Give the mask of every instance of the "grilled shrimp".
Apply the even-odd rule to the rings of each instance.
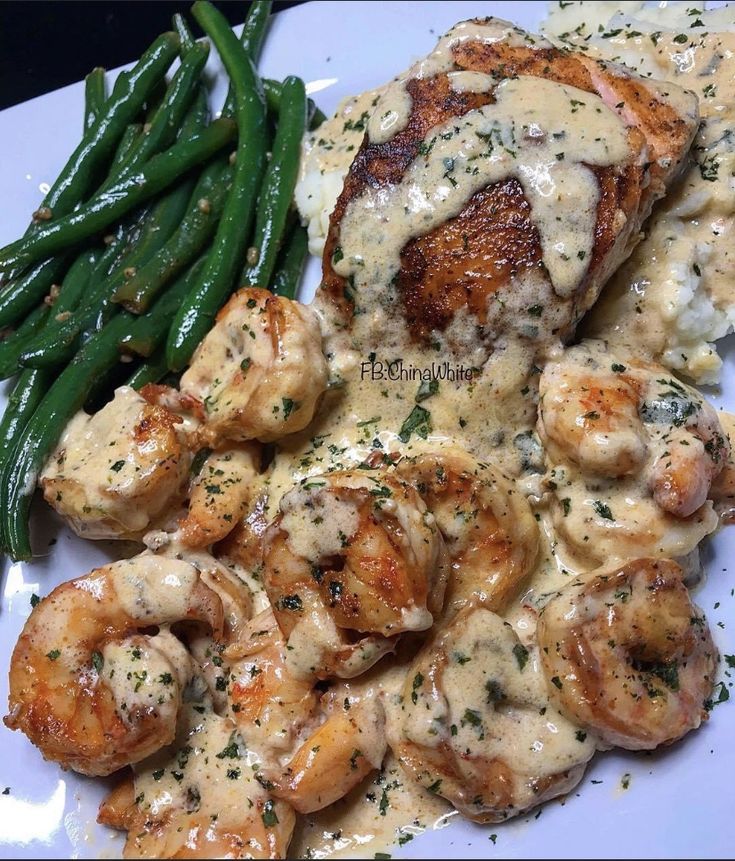
[[[611,358],[604,363],[581,344],[565,352],[561,361],[548,363],[541,377],[540,391],[539,431],[554,464],[568,460],[592,474],[613,477],[628,475],[640,468],[647,455],[646,433],[638,414],[639,388],[637,381],[613,369],[626,367]]]
[[[708,717],[704,705],[713,689],[717,655],[706,620],[690,599],[681,568],[671,560],[635,559],[611,571],[587,575],[570,584],[542,609],[537,627],[542,662],[551,693],[566,715],[598,734],[605,743],[635,750],[673,743]]]
[[[274,440],[303,429],[309,424],[327,387],[328,373],[318,321],[314,311],[299,303],[257,288],[244,288],[235,294],[218,314],[216,323],[195,352],[191,365],[181,379],[181,393],[202,403],[205,417],[200,433],[205,445],[216,445],[223,441]]]
[[[579,781],[597,746],[593,735],[581,731],[554,708],[549,699],[537,649],[524,647],[510,626],[488,608],[469,606],[465,608],[421,650],[406,677],[397,719],[389,721],[389,742],[405,771],[422,786],[450,801],[464,816],[479,822],[500,822],[572,789]]]
[[[538,552],[538,528],[529,505],[509,481],[494,466],[476,461],[470,454],[458,448],[424,454],[401,461],[397,469],[399,475],[416,487],[434,517],[447,547],[451,567],[446,596],[447,612],[454,612],[471,599],[497,612],[515,594],[534,563]]]
[[[193,566],[199,571],[202,582],[218,596],[222,603],[223,619],[221,630],[215,632],[198,627],[186,633],[184,638],[187,646],[209,688],[217,713],[224,713],[227,709],[227,682],[231,667],[222,655],[227,645],[237,641],[247,629],[253,608],[253,599],[248,585],[232,570],[205,552],[188,549],[181,553],[176,544],[172,544],[170,548],[162,550],[163,554],[174,554]]]
[[[561,359],[549,363],[541,376],[538,432],[547,449],[549,468],[546,485],[552,491],[554,528],[575,550],[598,564],[609,558],[629,558],[642,554],[665,557],[686,555],[718,524],[712,505],[707,499],[710,487],[729,457],[730,445],[714,410],[695,390],[677,381],[664,367],[611,353],[603,342],[587,341],[566,351]]]
[[[114,399],[92,417],[82,412],[72,420],[42,473],[40,482],[46,500],[69,524],[76,533],[86,538],[138,538],[175,501],[181,498],[191,461],[191,456],[180,418],[164,407],[150,404],[130,387],[122,387],[116,391]]]
[[[721,470],[729,454],[729,442],[715,411],[696,390],[678,381],[664,367],[613,355],[603,342],[590,341],[567,350],[561,360],[549,363],[542,374],[540,388],[539,432],[554,463],[570,461],[585,473],[612,478],[629,475],[644,469],[649,490],[661,510],[681,518],[688,517],[705,503],[711,482]]]
[[[225,651],[225,659],[232,661],[232,682],[229,689],[233,717],[249,745],[260,757],[260,771],[273,795],[289,802],[298,812],[309,813],[323,808],[347,794],[371,771],[379,767],[386,750],[382,707],[376,697],[351,697],[339,688],[324,694],[318,694],[310,681],[298,677],[291,671],[286,644],[271,610],[266,610],[250,622],[250,635]]]
[[[731,442],[735,439],[735,415],[723,411],[718,416],[731,444],[729,454],[722,470],[713,482],[710,491],[710,496],[722,523],[735,523],[735,453]]]
[[[287,804],[272,797],[262,784],[253,768],[252,755],[230,720],[219,716],[205,705],[188,704],[184,707],[177,738],[177,749],[166,751],[148,760],[136,769],[136,774],[117,787],[101,806],[97,820],[104,825],[128,831],[124,858],[284,858],[293,832],[296,816]]]
[[[307,676],[348,678],[363,672],[394,647],[396,634],[428,629],[442,609],[447,570],[445,547],[434,520],[415,489],[394,475],[379,470],[334,472],[305,479],[282,497],[279,514],[269,526],[264,538],[264,584],[279,624]]]
[[[187,515],[179,524],[179,538],[187,547],[204,547],[221,540],[229,534],[245,512],[253,490],[257,483],[260,452],[254,444],[245,444],[209,454],[191,483],[189,491],[189,507]]]
[[[146,553],[132,559],[113,563],[59,586],[34,608],[16,645],[10,667],[9,713],[4,722],[12,729],[21,729],[48,759],[87,775],[106,775],[130,763],[137,762],[173,740],[183,690],[191,675],[191,661],[182,644],[165,627],[156,635],[147,634],[147,629],[186,621],[205,624],[216,633],[221,632],[223,620],[221,599],[201,581],[197,568],[181,560],[160,558]]]

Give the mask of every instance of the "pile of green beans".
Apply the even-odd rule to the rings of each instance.
[[[281,82],[258,76],[257,63],[266,38],[272,3],[268,0],[251,2],[241,37],[237,38],[220,12],[209,1],[197,0],[191,12],[207,38],[196,40],[183,15],[173,15],[173,30],[158,37],[130,70],[120,74],[108,94],[105,70],[96,67],[86,78],[82,138],[19,239],[0,249],[0,379],[14,378],[0,427],[0,545],[14,560],[32,557],[29,512],[39,476],[71,417],[93,398],[108,397],[124,361],[132,362],[127,384],[138,389],[183,369],[234,289],[253,284],[291,298],[296,296],[307,249],[306,231],[295,221],[292,204],[303,133],[326,119],[306,95],[304,82],[291,75]],[[230,80],[229,91],[219,119],[210,119],[204,71],[211,44],[218,52]],[[167,83],[167,73],[176,57],[180,62]]]

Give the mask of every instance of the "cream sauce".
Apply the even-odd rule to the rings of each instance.
[[[731,10],[693,11],[697,14],[680,16],[670,24],[682,30],[659,31],[664,21],[614,18],[600,36],[590,24],[572,27],[579,17],[554,26],[555,32],[590,53],[627,64],[643,75],[664,79],[693,91],[698,96],[702,123],[692,150],[693,160],[680,182],[658,207],[647,225],[647,235],[608,284],[584,328],[585,334],[635,348],[704,384],[718,381],[721,365],[714,342],[733,330],[735,315],[732,286],[735,275],[735,186],[731,180],[735,167],[735,140],[731,131],[735,121],[735,32],[711,32],[721,26],[733,27],[735,20]],[[578,16],[579,10],[565,9],[564,14]]]
[[[605,166],[626,161],[630,154],[627,131],[619,117],[595,94],[535,77],[521,77],[504,80],[494,88],[495,102],[433,128],[419,148],[420,154],[397,185],[368,191],[350,202],[340,225],[341,258],[332,262],[337,274],[353,280],[357,294],[378,294],[373,301],[391,298],[386,288],[400,269],[400,252],[412,238],[427,233],[459,214],[476,191],[513,175],[522,185],[540,235],[544,261],[558,295],[568,298],[584,276],[591,256],[599,191],[596,177],[586,165]]]
[[[192,662],[184,646],[168,630],[164,629],[154,637],[135,636],[122,641],[110,642],[104,645],[101,652],[103,659],[102,678],[112,693],[119,713],[124,720],[132,724],[137,720],[140,713],[153,710],[164,724],[174,725],[181,702],[181,693],[191,677]]]
[[[263,835],[271,829],[280,834],[281,845],[287,842],[293,816],[283,803],[272,800],[257,778],[257,761],[247,748],[230,720],[217,715],[206,702],[185,704],[182,711],[174,755],[168,749],[135,768],[135,791],[138,808],[153,827],[170,819],[166,826],[174,834],[184,832],[182,836],[169,838],[172,844],[184,845],[198,838],[201,848],[220,840],[217,851],[232,853],[231,857],[241,857],[251,844],[254,857],[263,857]],[[207,829],[206,839],[197,835],[194,827]],[[232,840],[231,845],[223,845],[225,839]]]
[[[423,789],[406,775],[393,755],[388,753],[380,773],[371,776],[344,798],[327,808],[299,819],[288,855],[294,858],[339,858],[374,857],[375,853],[389,849],[390,845],[404,846],[422,833],[447,827],[459,814],[442,798]]]
[[[80,410],[68,424],[60,441],[43,470],[40,481],[48,502],[66,516],[77,533],[88,538],[107,538],[132,537],[151,527],[151,523],[177,496],[187,474],[190,460],[183,431],[150,416],[151,406],[129,386],[116,389],[115,398],[93,416]],[[148,427],[140,434],[139,429],[147,415]]]
[[[114,572],[114,585],[120,609],[137,622],[144,622],[148,618],[165,619],[175,621],[187,618],[194,588],[199,580],[199,571],[187,561],[161,557],[150,554],[144,554],[133,559],[119,561],[109,570]]]
[[[400,185],[352,201],[343,221],[338,272],[354,280],[358,301],[353,332],[343,332],[328,306],[317,305],[326,334],[332,386],[311,426],[278,442],[273,467],[264,480],[269,519],[275,516],[285,491],[302,479],[330,471],[391,460],[391,455],[460,444],[483,459],[491,457],[515,475],[524,469],[526,486],[538,505],[543,534],[542,551],[521,598],[501,617],[482,611],[458,634],[452,649],[473,658],[454,661],[444,678],[449,705],[425,700],[419,685],[416,699],[428,708],[415,710],[406,724],[411,737],[435,747],[437,725],[457,727],[449,742],[487,756],[506,757],[520,775],[542,776],[585,764],[595,750],[595,738],[583,734],[550,706],[534,644],[537,609],[574,574],[594,567],[595,561],[572,556],[559,542],[552,514],[541,502],[541,452],[531,432],[536,410],[533,351],[527,344],[499,339],[490,347],[477,338],[477,321],[469,314],[457,314],[448,331],[436,338],[437,356],[450,359],[432,366],[425,351],[409,342],[390,283],[400,265],[399,254],[406,242],[456,214],[476,190],[507,176],[518,177],[531,204],[553,286],[558,295],[569,296],[583,276],[592,250],[598,188],[585,164],[609,165],[627,159],[629,150],[624,124],[596,96],[536,78],[519,77],[496,86],[496,102],[434,130]],[[258,758],[234,732],[233,723],[205,707],[186,704],[182,716],[183,759],[166,752],[136,770],[136,794],[155,818],[166,812],[196,810],[240,829],[254,803],[266,803],[267,793],[253,775]],[[335,806],[302,818],[288,854],[299,858],[372,854],[392,839],[401,845],[428,828],[444,827],[455,814],[444,801],[418,786],[389,755],[382,769]],[[306,143],[303,169],[333,174],[339,187],[366,128],[373,141],[388,140],[404,126],[411,108],[405,76],[393,83],[376,102],[376,91],[350,101]],[[283,513],[293,552],[307,557],[341,547],[341,534],[352,535],[355,518],[347,508],[324,504],[319,514],[325,521],[318,535],[306,528],[298,492]],[[287,668],[304,679],[340,641],[329,615],[316,613],[291,634]],[[458,24],[410,74],[424,77],[451,69],[451,47],[465,39],[527,41],[528,37],[508,25],[492,22]],[[408,661],[390,667],[379,665],[365,684],[375,684],[387,714],[389,733],[402,733]],[[163,581],[152,571],[152,590],[143,597],[134,575],[122,588],[122,602],[141,616],[172,598],[162,591],[165,584],[186,588],[197,567],[179,559],[180,566]],[[475,720],[464,719],[476,696],[494,679],[512,701],[508,708],[490,708],[481,723],[493,728],[479,737]],[[450,72],[453,89],[480,93],[495,86],[484,74]],[[530,281],[517,289],[519,308],[535,305],[546,288]],[[510,624],[528,651],[521,665]],[[589,487],[579,497],[580,509],[591,504]],[[124,665],[124,655],[110,651],[109,663]],[[242,577],[256,584],[257,571],[239,570]],[[390,361],[404,364],[391,376]],[[380,344],[381,355],[363,355]],[[327,219],[331,208],[318,206]]]
[[[491,44],[502,41],[511,46],[527,45],[531,36],[501,19],[487,18],[460,22],[441,37],[433,51],[395,79],[381,96],[368,121],[367,130],[371,143],[385,143],[406,127],[412,108],[412,101],[405,84],[410,80],[430,78],[454,68],[453,49],[468,41],[475,41],[485,44]],[[539,38],[534,43],[540,48],[551,46],[545,39]]]
[[[419,683],[414,679],[416,703],[407,703],[404,695],[403,707],[406,711],[402,732],[407,739],[429,748],[439,748],[443,742],[460,754],[468,751],[480,761],[503,760],[521,782],[558,774],[588,761],[595,751],[596,741],[591,735],[578,736],[578,728],[551,706],[537,648],[519,652],[517,637],[501,617],[481,608],[464,616],[451,639],[436,652],[436,666],[440,667],[437,685],[442,696],[436,699],[428,682],[430,670],[425,670]],[[429,666],[429,661],[416,664],[421,669]]]
[[[378,88],[343,100],[338,107],[334,116],[323,123],[313,132],[305,136],[302,143],[299,177],[295,192],[295,201],[302,218],[308,226],[309,242],[309,251],[316,256],[321,256],[329,226],[329,219],[342,189],[345,177],[362,143],[369,118],[385,88]]]

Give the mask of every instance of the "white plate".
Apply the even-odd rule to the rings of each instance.
[[[429,832],[403,847],[386,848],[394,857],[551,858],[664,857],[730,857],[735,849],[735,816],[732,811],[735,713],[732,702],[716,707],[710,723],[671,749],[644,756],[617,752],[596,756],[577,791],[564,802],[546,804],[539,812],[504,825],[481,827],[458,821],[445,830]],[[533,31],[546,12],[544,2],[312,2],[276,15],[262,61],[262,73],[279,79],[290,72],[302,76],[327,114],[344,97],[382,83],[432,48],[435,38],[460,19],[491,14],[508,18]],[[44,761],[23,735],[0,727],[0,791],[9,786],[9,795],[0,794],[0,857],[113,857],[121,853],[121,836],[95,824],[96,807],[105,793],[106,781],[81,778]],[[0,113],[0,192],[3,202],[0,244],[20,236],[42,195],[43,185],[53,179],[80,137],[83,87],[78,83]],[[13,645],[30,610],[31,593],[46,594],[57,584],[114,557],[114,546],[84,542],[73,536],[40,504],[33,524],[39,550],[47,554],[30,564],[4,564],[0,626],[0,707],[6,702],[6,670]],[[718,535],[705,549],[709,577],[696,596],[710,621],[722,653],[735,653],[732,613],[735,602],[728,562],[735,549],[734,530]],[[735,409],[735,356],[731,349],[723,374],[725,393],[715,401]],[[320,274],[315,260],[308,271],[306,296],[311,296]],[[622,790],[621,777],[631,774],[629,790]],[[220,85],[214,104],[223,99]]]

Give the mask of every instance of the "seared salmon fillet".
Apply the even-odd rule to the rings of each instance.
[[[460,23],[441,39],[435,51],[389,85],[377,103],[333,213],[323,259],[322,305],[336,306],[345,321],[379,304],[384,318],[398,308],[414,342],[430,344],[468,314],[486,346],[502,336],[535,339],[542,345],[569,338],[582,315],[594,304],[604,283],[638,243],[642,223],[680,171],[698,126],[697,98],[689,91],[636,76],[624,67],[591,59],[492,18]],[[368,340],[382,337],[379,312]]]

